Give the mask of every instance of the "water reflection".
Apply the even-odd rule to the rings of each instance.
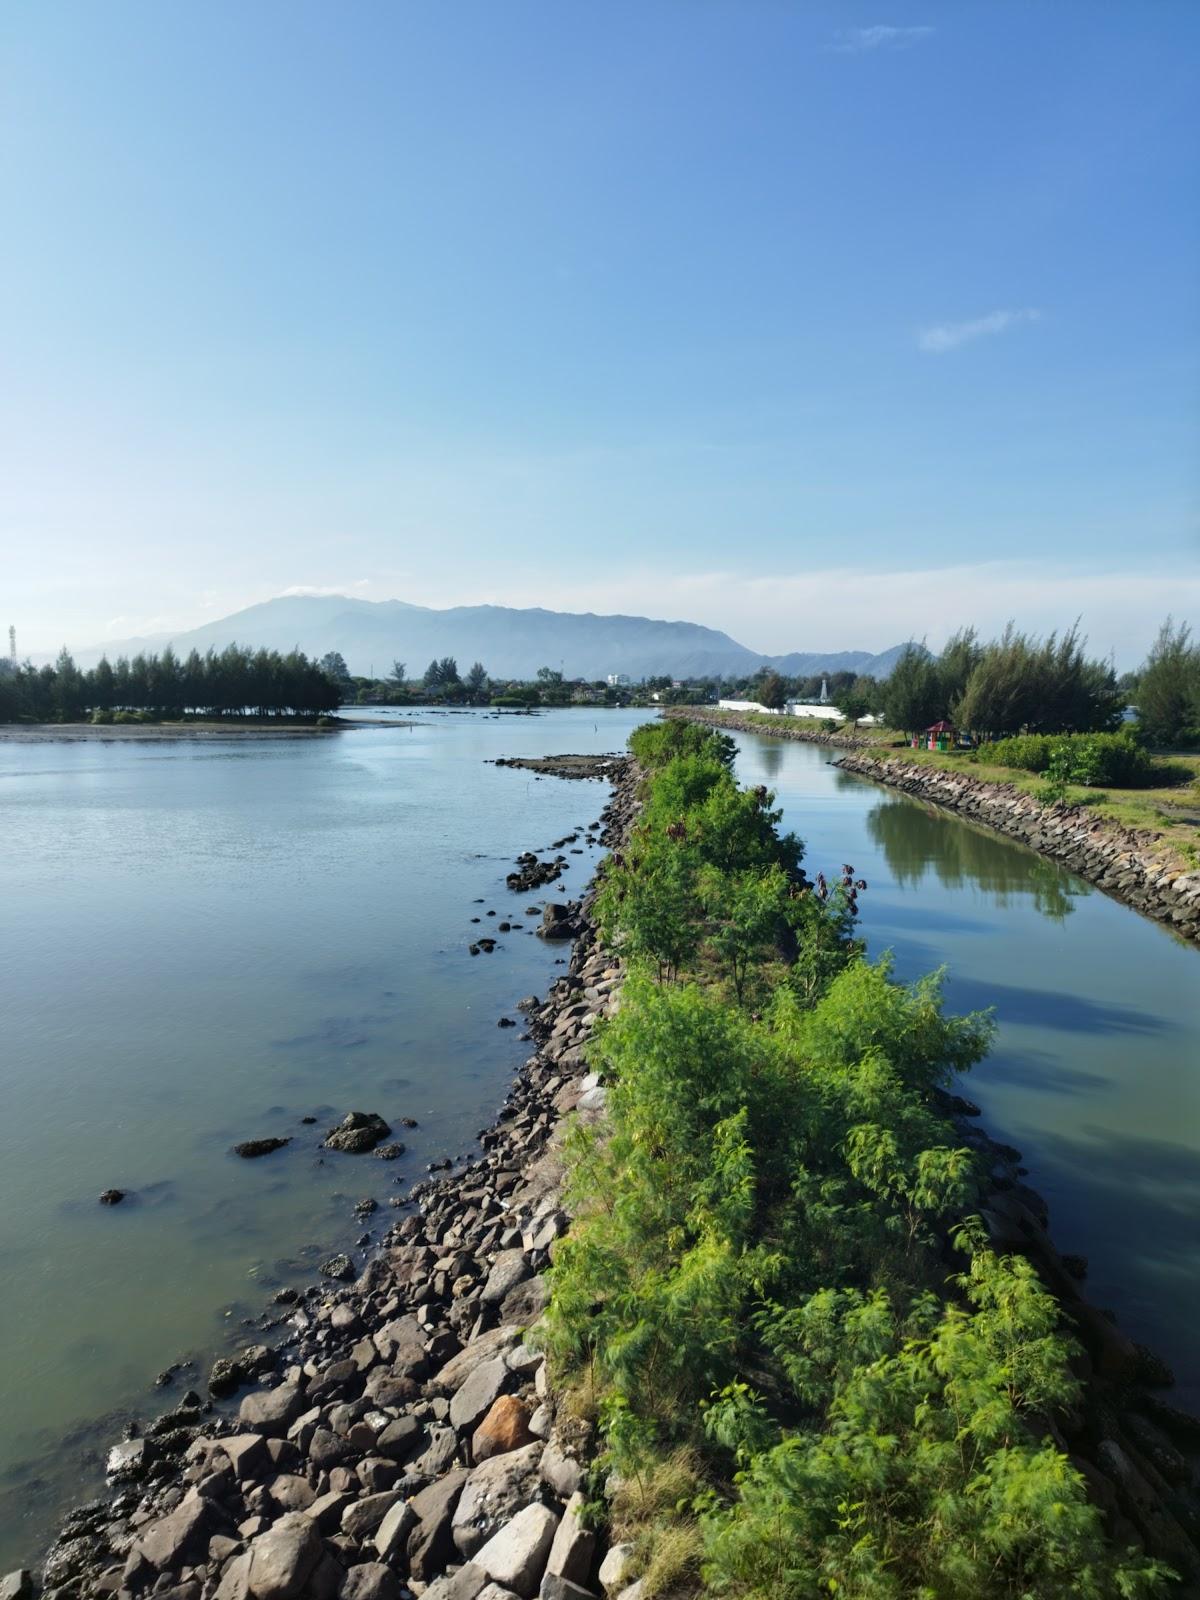
[[[1053,921],[1063,921],[1074,909],[1074,900],[1092,893],[1090,886],[1054,863],[963,822],[948,829],[944,815],[904,799],[885,799],[866,814],[866,826],[873,841],[880,847],[896,881],[904,887],[917,887],[931,872],[943,887],[957,889],[972,883],[990,894],[999,908],[1007,905],[1012,898],[1031,899],[1039,913]]]
[[[769,779],[776,777],[781,771],[783,767],[784,751],[781,745],[770,741],[766,741],[761,752],[761,766],[765,775]]]
[[[959,976],[953,979],[953,998],[956,1007],[971,1010],[994,1006],[1003,1022],[1080,1033],[1162,1034],[1172,1030],[1172,1025],[1165,1017],[1130,1006],[1097,999],[1075,992],[1057,991]]]

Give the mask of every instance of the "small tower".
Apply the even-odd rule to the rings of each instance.
[[[819,704],[824,705],[829,704],[829,696],[827,678],[823,678],[819,698]]]
[[[11,665],[15,669],[18,663],[17,658],[16,633],[15,625],[10,625],[9,630],[9,657]]]

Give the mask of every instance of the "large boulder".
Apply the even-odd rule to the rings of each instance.
[[[590,1573],[594,1557],[596,1541],[595,1533],[584,1525],[582,1514],[586,1502],[582,1492],[576,1492],[569,1499],[553,1540],[546,1566],[546,1573],[582,1586]]]
[[[520,1327],[503,1325],[480,1335],[449,1359],[432,1378],[431,1384],[436,1393],[449,1394],[458,1389],[472,1369],[482,1362],[502,1353],[519,1340],[521,1333]]]
[[[339,1590],[339,1600],[399,1600],[401,1592],[399,1582],[393,1572],[384,1564],[373,1562],[366,1562],[352,1567],[347,1571]]]
[[[284,1516],[252,1542],[249,1552],[250,1560],[246,1578],[248,1590],[255,1600],[293,1600],[305,1587],[324,1553],[321,1539],[312,1520],[300,1513],[291,1513]]]
[[[501,1456],[496,1456],[473,1469],[464,1486],[453,1517],[452,1534],[455,1545],[462,1555],[469,1558],[525,1505],[538,1496],[538,1467],[543,1446],[536,1443]]]
[[[473,1370],[451,1399],[449,1413],[450,1423],[461,1432],[472,1432],[488,1412],[498,1397],[516,1385],[517,1379],[502,1357],[498,1356],[482,1363]]]
[[[368,1152],[390,1135],[392,1129],[378,1113],[367,1113],[352,1111],[337,1126],[329,1131],[324,1141],[325,1148],[355,1154]]]
[[[452,1518],[468,1475],[465,1469],[450,1472],[421,1490],[409,1503],[417,1521],[408,1538],[407,1558],[410,1575],[422,1581],[428,1581],[443,1570],[455,1554],[451,1533]]]
[[[494,1581],[528,1600],[535,1596],[543,1574],[559,1521],[555,1513],[546,1506],[534,1503],[525,1507],[472,1556],[473,1561]]]
[[[488,1303],[501,1303],[512,1289],[532,1275],[532,1269],[528,1258],[519,1247],[500,1252],[491,1268],[482,1293],[482,1299]]]
[[[217,1508],[211,1500],[192,1491],[167,1515],[150,1524],[141,1534],[134,1548],[151,1565],[161,1571],[203,1560],[207,1553],[209,1538],[222,1529]]]
[[[250,1431],[275,1436],[283,1436],[291,1423],[305,1411],[307,1403],[301,1390],[292,1384],[284,1384],[272,1389],[259,1391],[246,1396],[239,1407],[239,1421]]]

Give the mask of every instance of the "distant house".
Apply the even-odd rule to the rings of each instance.
[[[629,686],[631,682],[629,675],[622,673],[609,673],[606,679],[607,685],[612,688],[623,687]]]

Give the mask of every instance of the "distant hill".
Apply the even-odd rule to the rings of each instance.
[[[374,602],[337,596],[276,598],[183,633],[117,641],[77,652],[81,665],[90,665],[106,653],[110,659],[172,645],[179,653],[233,644],[287,650],[297,646],[313,657],[340,651],[353,673],[386,675],[396,658],[405,661],[409,676],[419,677],[433,657],[454,655],[462,671],[479,659],[494,678],[531,678],[545,665],[572,678],[599,679],[611,673],[624,673],[634,680],[654,675],[741,677],[769,665],[790,676],[847,670],[886,676],[903,646],[878,654],[862,651],[796,653],[772,657],[749,650],[722,632],[696,624],[618,615],[606,616],[484,605],[437,610],[394,600]]]

